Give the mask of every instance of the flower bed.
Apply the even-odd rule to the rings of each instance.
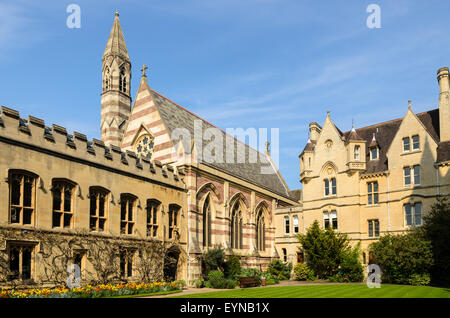
[[[157,293],[175,291],[182,289],[182,284],[179,282],[165,283],[167,282],[155,282],[151,283],[131,283],[109,284],[96,285],[96,286],[89,285],[79,288],[67,289],[69,288],[64,287],[49,289],[45,288],[41,289],[5,290],[0,290],[0,298],[89,298],[110,297],[145,294]]]

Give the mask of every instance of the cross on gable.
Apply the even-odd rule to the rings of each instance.
[[[142,74],[143,72],[142,76],[146,76],[146,71],[148,68],[144,63],[143,66],[141,70]]]

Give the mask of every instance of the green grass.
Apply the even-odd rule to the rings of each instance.
[[[335,285],[313,285],[293,286],[271,287],[258,288],[238,289],[227,291],[194,294],[182,296],[177,296],[174,298],[450,298],[450,289],[424,286],[385,285],[381,285],[381,288],[369,288],[364,284],[337,284]]]

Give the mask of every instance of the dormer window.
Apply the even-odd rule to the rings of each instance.
[[[370,158],[371,160],[375,160],[378,159],[378,149],[377,147],[374,147],[370,148]]]

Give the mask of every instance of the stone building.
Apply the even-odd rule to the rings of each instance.
[[[86,136],[77,132],[70,133],[63,127],[57,125],[47,126],[43,120],[30,116],[26,120],[15,110],[2,106],[0,121],[0,274],[2,284],[41,284],[64,283],[67,278],[67,265],[75,264],[81,267],[81,279],[100,281],[108,279],[135,280],[165,280],[183,279],[190,282],[201,275],[200,255],[215,245],[223,246],[228,254],[238,254],[244,266],[263,268],[276,257],[274,209],[298,204],[299,198],[288,188],[268,153],[260,153],[165,97],[150,88],[145,65],[133,104],[130,83],[132,66],[117,12],[102,58],[101,139],[87,140]],[[232,156],[231,161],[217,159],[218,153]]]
[[[437,196],[450,196],[450,127],[449,72],[448,68],[440,68],[437,77],[440,90],[439,101],[439,108],[416,114],[412,111],[411,101],[404,117],[345,132],[343,132],[333,123],[329,111],[322,126],[315,122],[309,124],[310,137],[300,157],[300,180],[303,184],[302,205],[281,209],[276,212],[277,246],[288,259],[293,262],[302,261],[303,257],[298,251],[298,243],[293,234],[302,233],[316,220],[324,227],[329,227],[348,234],[354,244],[360,241],[363,252],[362,259],[365,264],[371,262],[371,254],[368,246],[382,235],[388,233],[401,233],[410,228],[422,225],[422,218],[436,201]]]

